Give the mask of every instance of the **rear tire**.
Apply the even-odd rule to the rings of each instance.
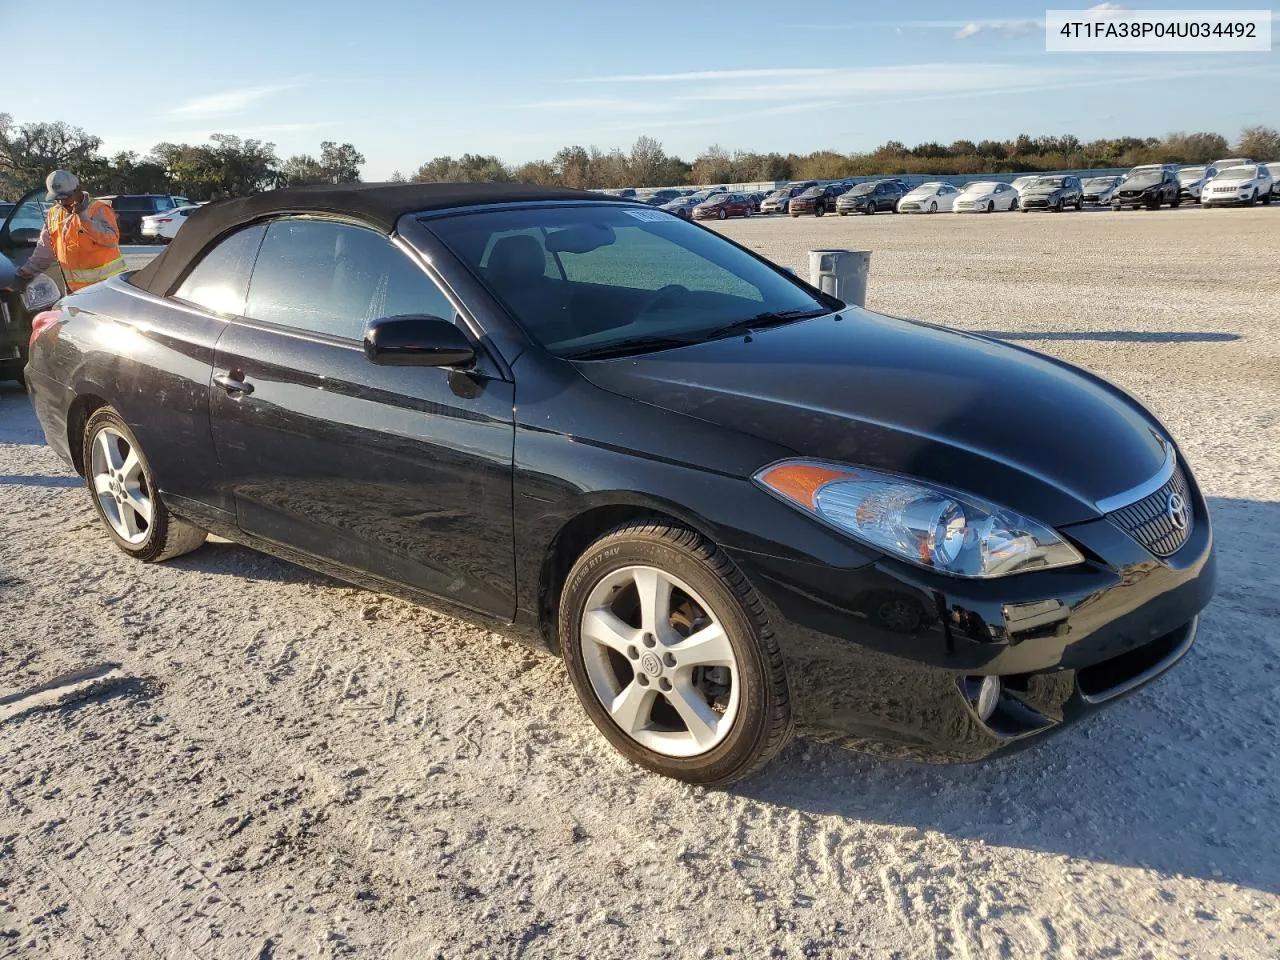
[[[205,542],[207,535],[205,531],[173,515],[161,499],[149,464],[136,438],[121,416],[109,405],[94,412],[85,425],[82,451],[87,487],[94,508],[115,545],[129,556],[144,562],[162,562],[193,551]]]
[[[721,786],[746,777],[764,767],[790,740],[795,731],[782,655],[757,595],[725,553],[698,533],[657,518],[628,523],[607,532],[586,549],[571,569],[560,600],[559,629],[568,675],[588,717],[618,751],[633,762],[662,775],[705,786]],[[701,646],[681,643],[700,634],[709,642]],[[654,599],[646,605],[640,592],[643,584]]]

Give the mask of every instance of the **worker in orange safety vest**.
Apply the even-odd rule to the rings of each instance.
[[[35,250],[17,272],[18,279],[24,283],[56,262],[62,267],[69,292],[74,292],[127,270],[119,249],[119,228],[113,208],[106,202],[93,199],[82,190],[76,175],[64,170],[55,170],[46,179],[47,199],[54,202],[47,212],[46,221]]]

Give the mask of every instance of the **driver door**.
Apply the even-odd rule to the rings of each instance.
[[[270,222],[256,259],[242,316],[235,317],[216,345],[211,402],[213,437],[227,486],[234,495],[238,526],[249,535],[500,619],[511,620],[515,610],[512,486],[514,430],[514,384],[504,380],[481,346],[473,369],[376,365],[366,358],[361,343],[366,323],[384,316],[418,314],[456,320],[458,308],[419,264],[385,236],[360,226],[322,219],[284,218]]]

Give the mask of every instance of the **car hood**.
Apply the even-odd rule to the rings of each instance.
[[[1020,193],[1030,196],[1051,195],[1062,192],[1068,188],[1062,187],[1028,187],[1020,191]]]
[[[882,469],[965,490],[1058,526],[1097,518],[1096,503],[1147,482],[1163,467],[1169,446],[1155,420],[1128,395],[1089,373],[1048,357],[984,337],[852,308],[839,313],[758,332],[650,354],[576,363],[581,374],[599,388],[781,445],[798,455]]]

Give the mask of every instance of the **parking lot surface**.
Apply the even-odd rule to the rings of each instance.
[[[1280,209],[733,220],[715,228],[805,275],[809,248],[872,249],[868,307],[985,332],[1086,366],[1146,401],[1178,439],[1211,504],[1221,566],[1219,590],[1188,658],[1153,686],[1030,750],[975,766],[941,767],[881,761],[800,740],[760,776],[724,792],[692,788],[645,774],[615,755],[578,709],[559,661],[420,607],[370,594],[221,541],[163,567],[129,562],[101,534],[81,483],[46,449],[24,393],[0,385],[0,958],[572,957],[1257,958],[1280,956],[1280,646],[1275,625],[1280,615]]]

